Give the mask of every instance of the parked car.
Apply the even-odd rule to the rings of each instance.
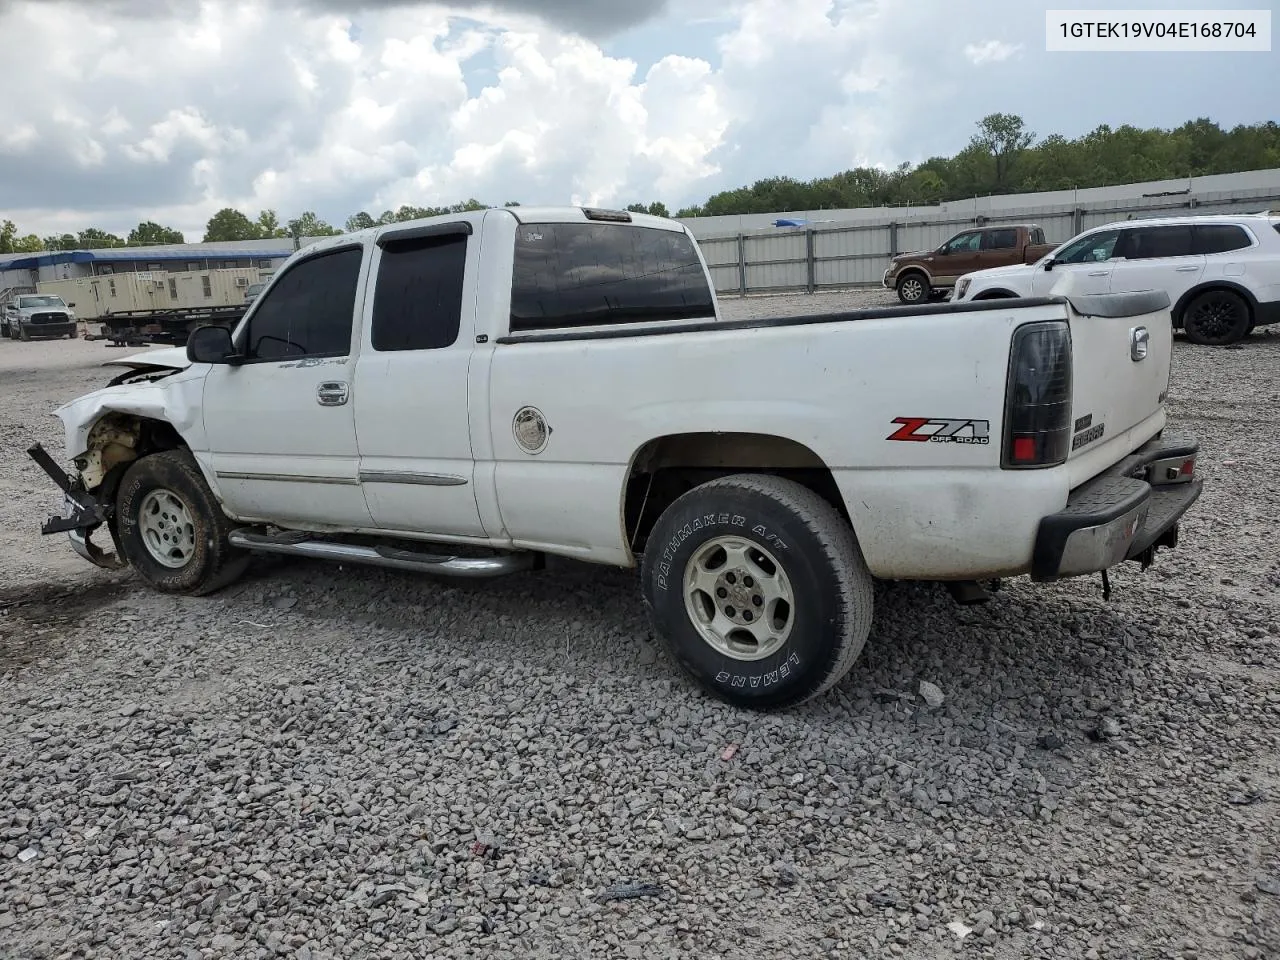
[[[1054,247],[1045,242],[1043,230],[1034,224],[983,227],[964,231],[952,237],[935,250],[900,254],[893,257],[882,278],[884,287],[895,290],[900,300],[907,304],[925,303],[935,295],[945,294],[961,275],[985,268],[1034,262]]]
[[[855,661],[872,627],[873,578],[950,582],[958,600],[983,600],[986,580],[1025,573],[1040,582],[1104,571],[1126,559],[1149,564],[1157,548],[1175,546],[1178,520],[1199,495],[1196,440],[1165,429],[1172,340],[1167,296],[1075,297],[1066,278],[1062,298],[724,321],[704,261],[690,232],[674,220],[627,212],[524,207],[444,216],[325,239],[295,253],[237,328],[198,328],[185,346],[140,354],[111,385],[59,408],[74,480],[37,444],[29,452],[67,494],[66,515],[48,520],[44,533],[67,532],[80,555],[104,566],[129,565],[157,591],[208,594],[240,576],[252,551],[354,562],[441,575],[487,577],[534,569],[547,554],[639,570],[643,602],[672,658],[716,696],[759,709],[793,704],[828,690]],[[110,556],[90,538],[105,524],[117,550]]]
[[[245,292],[244,301],[246,305],[251,304],[261,293],[268,283],[264,282],[256,282],[248,285]]]
[[[1190,341],[1203,345],[1226,345],[1240,340],[1257,326],[1280,322],[1280,215],[1269,214],[1193,216],[1110,223],[1080,234],[1030,266],[977,271],[959,280],[954,300],[971,301],[1005,297],[1043,295],[1056,285],[1064,273],[1074,273],[1080,289],[1087,293],[1114,293],[1154,289],[1165,291],[1170,296],[1174,328],[1182,328]]]
[[[0,336],[23,340],[46,338],[75,337],[77,330],[77,318],[73,311],[74,303],[67,303],[59,296],[35,294],[20,294],[6,303],[0,317]]]

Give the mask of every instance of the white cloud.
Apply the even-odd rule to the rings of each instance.
[[[978,116],[1042,104],[1034,89],[1010,88],[997,72],[969,69],[1015,57],[1044,25],[1021,0],[982,0],[983,17],[958,16],[951,0],[645,0],[627,6],[590,0],[450,0],[442,5],[368,0],[0,0],[0,36],[22,40],[6,47],[6,75],[41,79],[0,100],[0,208],[23,229],[44,234],[92,225],[121,232],[145,218],[173,225],[196,238],[219,207],[275,208],[283,220],[309,209],[336,224],[361,208],[376,214],[401,204],[442,205],[473,197],[488,202],[621,204],[658,199],[675,208],[768,176],[815,177],[862,165],[890,167],[963,147]],[[664,8],[670,41],[646,27],[627,44],[592,40]],[[1113,112],[1125,97],[1149,100],[1142,87],[1103,77]],[[1127,116],[1091,114],[1063,132],[1082,132],[1098,122],[1144,122],[1132,109]],[[1203,78],[1192,86],[1179,120],[1204,113]],[[1047,90],[1071,65],[1049,59],[1038,75]],[[1100,98],[1082,95],[1053,111],[1097,111]],[[1011,33],[1006,41],[982,37],[996,17]],[[1045,121],[1026,111],[1033,127],[1045,130]]]
[[[963,50],[965,57],[974,65],[981,65],[1002,62],[1011,58],[1022,50],[1022,44],[1012,44],[993,39],[977,43],[966,44]]]

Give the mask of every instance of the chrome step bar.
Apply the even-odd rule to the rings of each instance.
[[[256,552],[347,562],[454,577],[476,579],[493,578],[535,569],[540,558],[535,553],[514,553],[491,557],[474,558],[434,554],[384,546],[373,547],[313,539],[310,534],[292,532],[275,536],[247,529],[235,529],[228,535],[231,546]]]

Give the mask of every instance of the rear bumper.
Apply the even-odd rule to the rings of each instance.
[[[1201,494],[1203,482],[1190,473],[1181,473],[1181,465],[1194,459],[1200,446],[1194,437],[1166,432],[1072,492],[1065,509],[1041,519],[1034,548],[1031,575],[1034,581],[1045,582],[1102,571],[1129,559],[1149,565],[1157,548],[1177,546],[1178,522]]]

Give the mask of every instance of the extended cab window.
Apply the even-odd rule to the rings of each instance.
[[[1119,230],[1107,230],[1087,235],[1069,244],[1056,255],[1055,260],[1060,263],[1082,263],[1106,261],[1111,258],[1119,237]]]
[[[1017,229],[997,229],[987,231],[985,249],[1008,249],[1017,247]]]
[[[976,232],[961,234],[951,239],[941,250],[941,254],[953,254],[979,251],[982,239],[982,232]]]
[[[1043,228],[1036,228],[1031,231],[1030,240],[1030,244],[1041,245],[1046,243]]]
[[[353,248],[312,256],[290,267],[258,302],[249,322],[246,355],[252,359],[267,360],[316,356],[343,356],[349,353],[357,284],[363,253],[361,248]]]
[[[394,241],[384,246],[379,266],[373,310],[371,337],[373,348],[378,351],[395,351],[437,349],[450,346],[456,341],[460,327],[463,285],[468,238],[464,233]]]
[[[1127,259],[1149,259],[1188,256],[1192,254],[1192,230],[1190,225],[1132,228],[1127,230],[1117,254]]]
[[[516,234],[511,307],[511,332],[563,327],[705,318],[715,317],[713,294],[693,243],[684,232],[606,223],[562,223],[558,224],[521,224]]]
[[[1197,254],[1214,254],[1239,250],[1251,246],[1252,241],[1250,236],[1241,226],[1232,224],[1207,224],[1195,226],[1193,232],[1193,252]]]

